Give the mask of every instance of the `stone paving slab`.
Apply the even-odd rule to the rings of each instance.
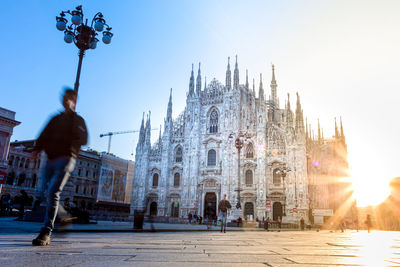
[[[24,233],[9,233],[5,235],[0,234],[0,266],[164,266],[267,266],[273,267],[322,266],[400,266],[400,233],[396,232],[350,232],[342,233],[320,232],[282,232],[278,233],[250,231],[246,232],[229,232],[225,234],[213,232],[163,233],[74,233],[62,234],[56,233],[53,237],[51,246],[43,247],[31,247],[31,241],[36,235]]]

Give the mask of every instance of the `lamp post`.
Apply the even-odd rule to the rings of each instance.
[[[59,16],[56,17],[56,28],[60,31],[64,31],[64,40],[67,44],[74,42],[79,50],[79,60],[74,90],[77,94],[78,92],[80,75],[81,71],[83,57],[86,50],[91,49],[95,49],[99,40],[95,37],[99,34],[96,32],[103,33],[102,41],[106,44],[110,44],[113,34],[110,32],[112,28],[108,25],[103,17],[102,13],[98,12],[93,18],[90,25],[88,25],[88,19],[86,19],[84,24],[84,15],[82,9],[81,5],[72,11],[62,11]],[[66,18],[66,14],[71,15],[71,24],[67,27],[68,21]]]
[[[249,139],[250,139],[246,131],[246,133],[239,132],[236,136],[236,138],[235,138],[233,133],[232,132],[229,136],[229,140],[232,141],[235,139],[235,146],[238,151],[238,186],[236,190],[234,191],[237,191],[237,202],[236,207],[237,209],[241,209],[240,193],[241,191],[240,171],[240,154],[241,150],[243,147],[243,145],[248,143]]]
[[[286,216],[286,191],[285,180],[287,173],[291,171],[291,169],[286,167],[281,167],[277,169],[276,173],[282,177],[283,182],[284,194],[283,199],[284,197],[283,212],[283,216]]]

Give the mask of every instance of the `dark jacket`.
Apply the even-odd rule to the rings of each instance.
[[[74,112],[64,112],[53,117],[49,122],[38,138],[35,145],[35,150],[43,150],[46,152],[48,159],[53,159],[64,156],[77,158],[81,146],[87,143],[88,136],[85,122],[83,118]]]
[[[229,201],[224,199],[220,201],[218,206],[218,210],[222,212],[227,212],[227,210],[231,208],[231,205]]]

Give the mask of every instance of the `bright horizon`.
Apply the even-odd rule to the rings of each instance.
[[[251,84],[253,77],[258,87],[259,74],[263,72],[263,83],[268,97],[272,62],[275,66],[281,108],[290,92],[292,107],[298,90],[305,116],[316,131],[318,118],[326,138],[334,135],[334,118],[342,117],[349,155],[348,159],[359,205],[378,204],[389,191],[388,184],[391,179],[400,175],[398,152],[400,147],[398,99],[400,99],[400,35],[396,34],[400,28],[400,1],[327,1],[245,1],[203,1],[195,2],[177,1],[172,4],[160,1],[145,4],[133,2],[117,4],[106,1],[43,1],[39,3],[32,1],[4,1],[0,16],[8,26],[3,29],[4,42],[0,43],[3,65],[0,77],[2,84],[1,106],[16,112],[16,120],[23,122],[14,129],[12,140],[23,140],[36,138],[50,114],[60,110],[59,95],[63,86],[73,87],[78,59],[76,46],[64,43],[62,33],[55,29],[55,18],[61,10],[72,9],[82,3],[85,15],[90,17],[100,10],[113,29],[114,37],[110,45],[99,44],[96,50],[87,52],[83,62],[79,93],[78,111],[86,119],[90,136],[89,147],[99,151],[106,151],[108,138],[99,138],[100,133],[139,129],[143,112],[151,111],[152,128],[160,127],[166,114],[169,92],[173,87],[173,117],[177,116],[184,109],[192,62],[196,68],[201,61],[202,80],[210,81],[215,77],[224,84],[227,58],[238,55],[240,83],[244,83],[247,68]],[[135,133],[113,136],[111,152],[126,159],[132,159],[138,137]],[[152,131],[152,140],[158,138],[158,131]]]

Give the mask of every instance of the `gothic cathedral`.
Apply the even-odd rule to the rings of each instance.
[[[273,64],[269,98],[266,98],[261,73],[257,95],[254,80],[251,88],[249,84],[247,72],[245,84],[239,84],[239,72],[237,56],[232,80],[229,58],[227,67],[225,85],[215,79],[202,87],[200,63],[196,80],[192,68],[185,110],[175,119],[172,118],[172,90],[169,100],[163,131],[154,145],[150,141],[150,114],[142,121],[139,140],[136,148],[135,169],[131,210],[145,210],[147,214],[160,216],[185,217],[190,213],[200,215],[204,218],[217,216],[217,205],[225,193],[232,206],[228,219],[233,220],[239,217],[251,220],[267,218],[296,223],[303,217],[308,222],[309,208],[307,170],[306,143],[308,137],[304,126],[303,113],[298,93],[295,108],[292,112],[289,94],[284,108],[281,108],[277,94],[277,84]]]

